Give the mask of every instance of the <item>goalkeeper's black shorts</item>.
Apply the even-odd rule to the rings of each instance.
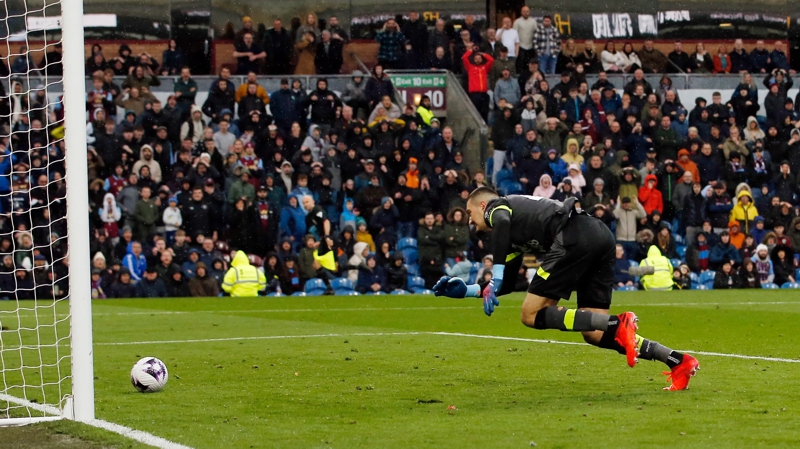
[[[573,291],[577,292],[577,307],[585,308],[609,309],[614,283],[615,251],[616,241],[608,227],[598,219],[581,214],[571,216],[557,236],[551,248],[545,255],[530,284],[528,292],[540,296],[556,300],[569,299]]]

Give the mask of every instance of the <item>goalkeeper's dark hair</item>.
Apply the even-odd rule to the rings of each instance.
[[[476,189],[469,195],[467,199],[467,203],[474,201],[488,201],[492,199],[498,198],[500,195],[493,189],[489,187],[485,186],[481,186]]]

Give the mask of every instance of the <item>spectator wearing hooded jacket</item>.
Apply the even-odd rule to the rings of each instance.
[[[128,246],[127,253],[123,259],[122,262],[123,267],[127,268],[130,273],[131,279],[135,282],[140,281],[143,277],[147,264],[145,256],[142,253],[142,245],[137,241],[133,241]]]
[[[288,203],[281,212],[280,226],[281,236],[288,238],[292,241],[292,245],[295,251],[299,250],[302,240],[306,233],[305,220],[305,213],[296,195],[290,195]]]
[[[358,268],[358,278],[356,286],[356,290],[363,294],[370,292],[388,292],[387,286],[386,277],[383,267],[378,266],[376,256],[371,254],[366,257],[365,263]]]
[[[116,203],[114,195],[110,193],[106,193],[103,200],[103,207],[98,211],[101,218],[106,235],[110,240],[114,246],[119,240],[120,231],[121,209]]]
[[[642,204],[647,214],[649,214],[656,210],[663,211],[664,206],[661,193],[657,187],[658,181],[655,175],[650,174],[645,177],[644,184],[639,188],[638,197],[639,200]]]
[[[408,271],[404,263],[402,252],[397,251],[392,254],[389,265],[385,268],[387,284],[387,291],[402,290],[407,290],[408,275]]]
[[[382,241],[388,241],[392,243],[396,242],[396,231],[400,217],[399,212],[391,197],[387,196],[381,199],[381,205],[378,209],[372,216],[369,223],[369,228],[372,234]]]
[[[759,214],[752,197],[751,193],[747,189],[742,189],[737,196],[737,203],[730,212],[730,221],[737,221],[743,233],[750,234],[754,227],[754,221]]]
[[[204,138],[204,131],[206,124],[202,119],[203,113],[202,109],[196,105],[192,105],[190,118],[181,125],[180,132],[181,141],[187,138],[191,138],[194,145],[201,143]]]
[[[117,279],[113,282],[108,290],[107,295],[108,298],[136,298],[136,287],[132,279],[130,271],[126,267],[122,267],[117,275]]]

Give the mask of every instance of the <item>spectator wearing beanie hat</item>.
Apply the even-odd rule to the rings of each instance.
[[[168,207],[163,210],[162,219],[165,225],[165,236],[167,245],[170,246],[174,243],[176,231],[182,226],[182,218],[180,209],[177,208],[178,200],[175,196],[168,199]]]
[[[686,149],[681,149],[678,153],[678,160],[676,161],[679,167],[683,170],[691,173],[693,182],[700,182],[700,173],[698,168],[694,161],[690,160],[691,153]]]
[[[366,220],[362,217],[358,217],[356,221],[357,228],[356,235],[356,241],[366,243],[371,252],[376,252],[376,247],[372,235],[368,232]]]
[[[764,244],[759,244],[756,249],[756,253],[751,258],[759,275],[761,283],[769,282],[773,282],[774,276],[773,264],[769,252],[769,248]]]

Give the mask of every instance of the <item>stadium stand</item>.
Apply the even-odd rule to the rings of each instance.
[[[797,288],[800,274],[800,104],[782,45],[744,50],[733,42],[727,54],[690,53],[688,61],[728,61],[685,74],[668,61],[683,60],[674,54],[644,47],[592,52],[565,39],[554,70],[544,74],[536,64],[515,68],[498,42],[491,56],[486,87],[475,90],[477,72],[448,50],[444,63],[428,52],[401,49],[402,60],[382,57],[391,40],[379,36],[378,65],[343,75],[342,34],[327,32],[286,40],[287,49],[241,29],[230,49],[231,61],[212,78],[195,77],[181,62],[181,48],[166,48],[160,60],[151,46],[93,45],[87,60],[87,133],[93,266],[100,278],[93,286],[98,297],[116,297],[124,291],[120,274],[141,272],[139,260],[147,267],[167,263],[159,273],[171,296],[194,282],[194,267],[203,262],[209,278],[221,283],[233,250],[242,250],[268,277],[267,295],[357,294],[358,279],[368,276],[399,287],[369,294],[410,291],[424,295],[459,253],[472,263],[468,281],[478,283],[491,240],[472,231],[464,218],[465,196],[480,185],[494,185],[501,194],[524,194],[556,199],[578,197],[584,210],[605,222],[623,248],[616,281],[620,291],[636,291],[639,279],[624,275],[655,245],[670,259],[681,288],[712,289],[718,273],[730,265],[734,288]],[[66,151],[53,143],[58,132],[59,104],[44,110],[36,91],[37,76],[19,77],[22,62],[17,58],[0,68],[0,197],[5,214],[33,207],[21,197],[44,185],[51,195],[63,195],[58,168],[47,173],[31,170],[31,180],[13,176]],[[465,93],[491,128],[489,152],[481,157],[485,171],[469,170],[459,138],[444,118],[431,120],[429,98],[401,105],[385,69],[425,69],[445,65],[464,80]],[[0,222],[4,260],[0,275],[0,291],[25,299],[13,286],[16,269],[36,270],[64,252],[64,240],[31,231],[31,223],[13,231],[7,220]],[[322,270],[314,254],[321,236],[303,205],[309,195],[331,221],[336,270]],[[680,98],[693,76],[710,87],[715,75],[729,83],[738,74],[736,89],[720,89],[705,97]],[[638,53],[644,65],[624,65]],[[169,274],[177,268],[187,275],[177,281]],[[133,255],[133,241],[142,244],[142,253]],[[296,59],[292,42],[304,42]],[[433,211],[434,223],[425,224],[425,213]],[[375,256],[376,266],[367,268],[367,255]]]

